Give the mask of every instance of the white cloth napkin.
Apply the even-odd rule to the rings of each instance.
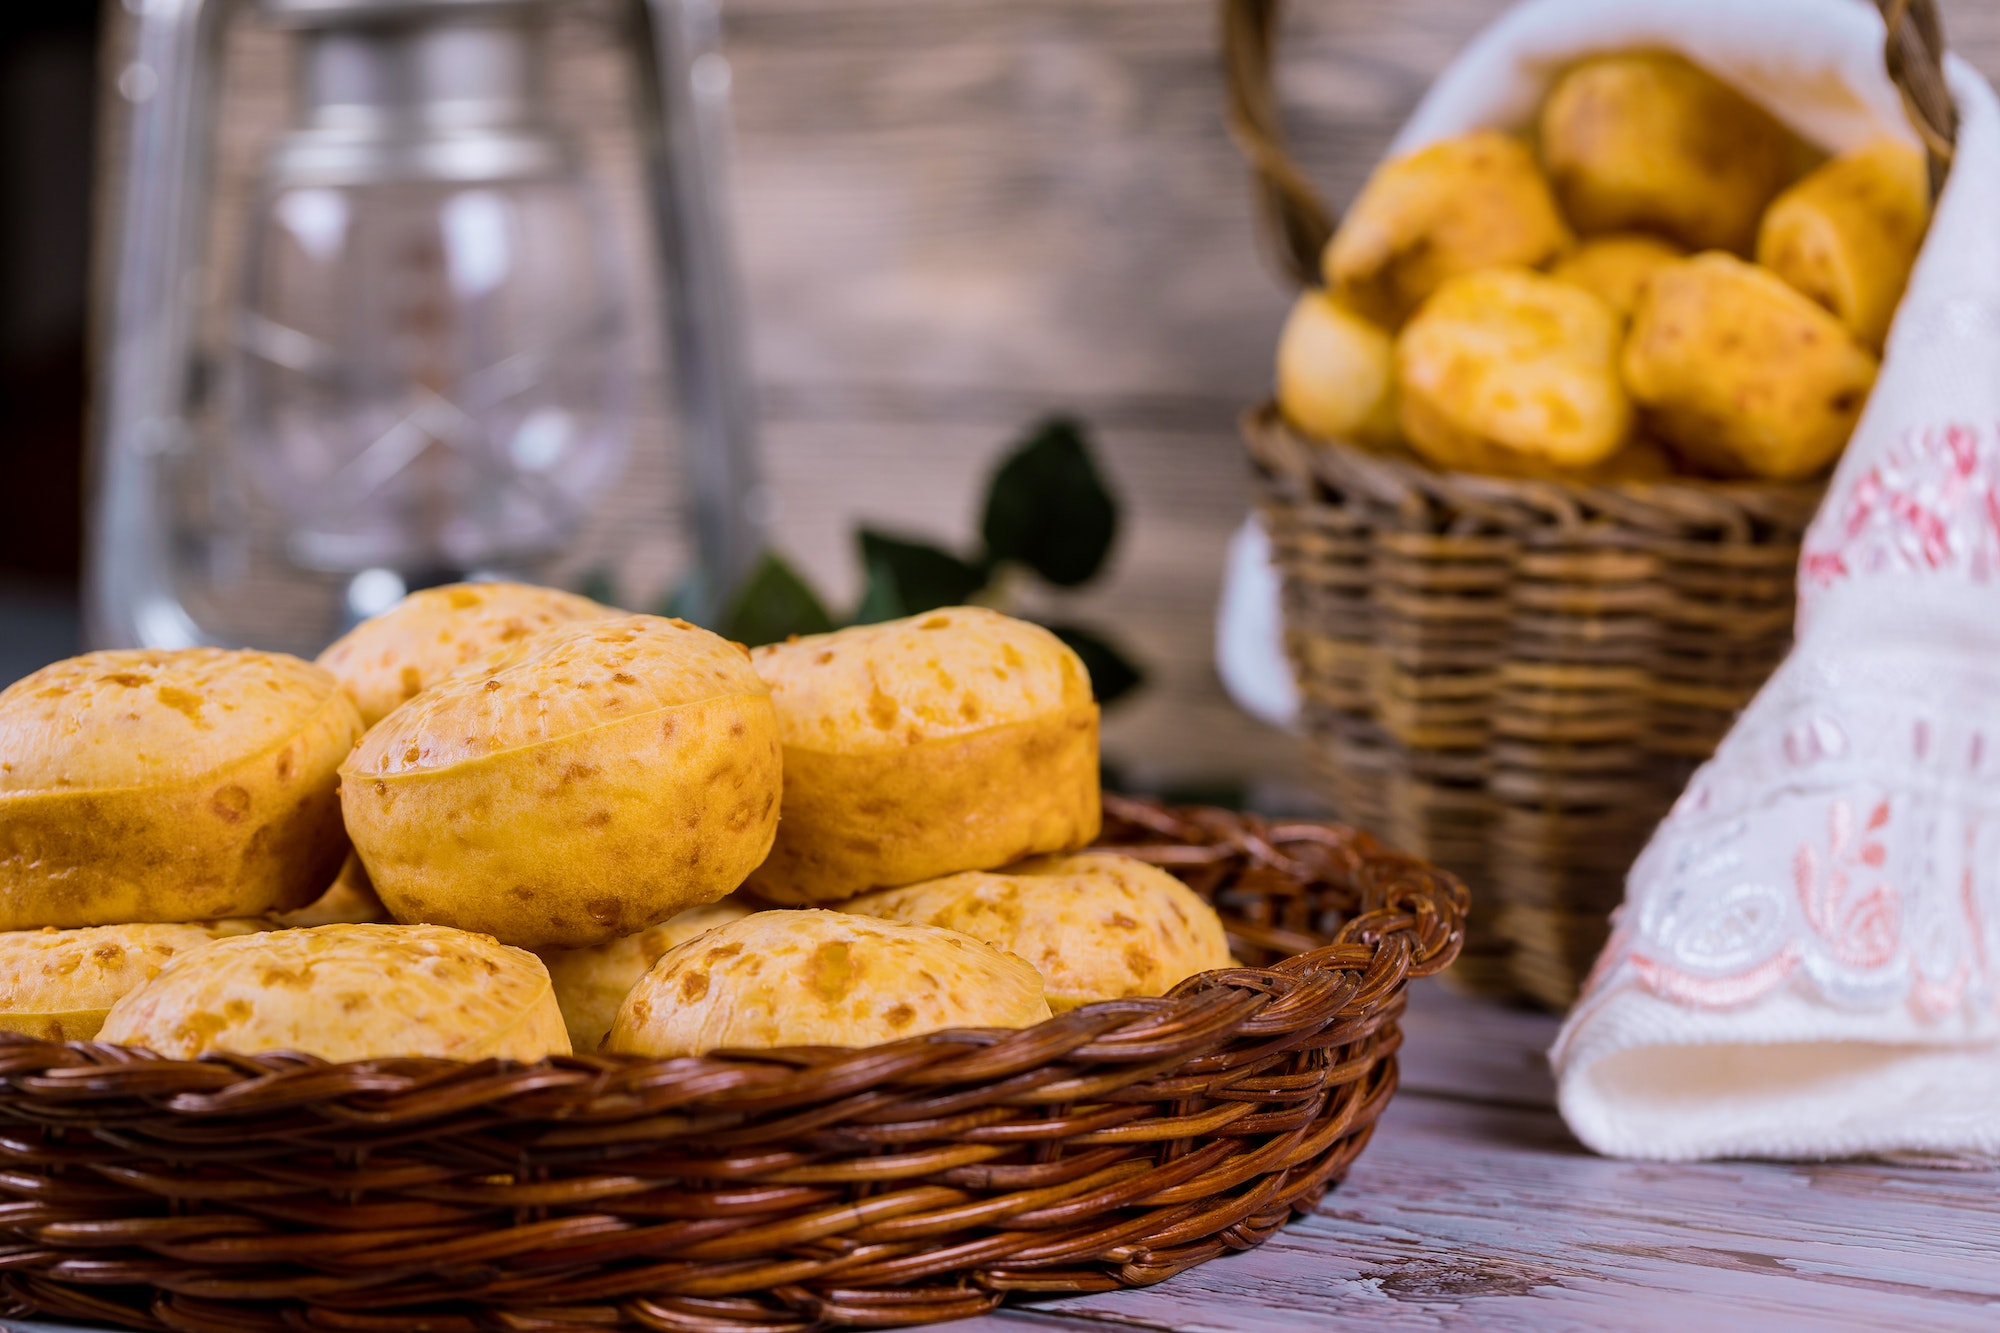
[[[1586,1145],[1610,1155],[1657,1159],[1897,1155],[1939,1160],[2000,1159],[2000,710],[2000,102],[1973,69],[1954,60],[1947,76],[1961,119],[1957,158],[1890,338],[1881,376],[1805,544],[1797,646],[1662,824],[1631,874],[1616,930],[1553,1052],[1563,1116]],[[1601,47],[1653,43],[1685,51],[1831,150],[1906,125],[1883,67],[1881,18],[1858,0],[1538,0],[1508,14],[1467,51],[1417,112],[1399,148],[1484,120],[1518,120],[1555,58]]]

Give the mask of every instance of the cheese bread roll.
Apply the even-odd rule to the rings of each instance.
[[[156,923],[0,932],[0,1029],[54,1041],[83,1041],[96,1037],[110,1008],[125,994],[153,978],[172,958],[226,936],[266,930],[267,922],[238,920],[206,923]]]
[[[534,955],[483,936],[436,926],[338,924],[223,939],[169,960],[152,980],[129,992],[113,1006],[98,1037],[102,1041],[139,1047],[184,1060],[213,1051],[244,1053],[291,1050],[336,1062],[402,1056],[436,1056],[470,1061],[492,1057],[529,1061],[571,1050],[546,969]]]
[[[542,951],[574,1049],[581,1052],[597,1051],[607,1034],[626,995],[659,958],[669,950],[716,927],[749,915],[752,909],[732,898],[693,908],[645,930],[592,948]]]
[[[335,674],[359,706],[365,725],[371,726],[400,704],[488,652],[557,625],[613,617],[623,613],[562,590],[509,582],[478,582],[440,586],[411,593],[388,610],[361,623],[322,652],[317,663]]]
[[[1639,51],[1585,59],[1557,80],[1540,116],[1540,146],[1549,177],[1570,221],[1583,233],[1641,230],[1664,234],[1693,249],[1718,248],[1748,254],[1764,208],[1797,173],[1807,153],[1797,139],[1769,113],[1714,76],[1677,54]]]
[[[1439,142],[1379,166],[1353,202],[1323,254],[1322,269],[1329,286],[1352,309],[1392,329],[1450,278],[1494,265],[1538,266],[1563,251],[1573,240],[1544,176],[1524,142],[1498,131],[1483,130]]]
[[[330,673],[286,654],[194,648],[94,652],[47,666],[0,692],[0,930],[208,920],[291,910],[311,901],[332,879],[348,849],[337,794],[337,769],[362,732],[354,705]]]
[[[633,933],[733,891],[770,848],[778,817],[781,781],[778,721],[767,688],[740,647],[683,621],[631,616],[557,626],[479,660],[400,707],[369,731],[342,769],[341,801],[354,844],[381,899],[395,919],[480,931],[525,949],[590,947]]]
[[[1878,361],[1836,317],[1768,271],[1717,251],[1668,266],[1655,275],[1635,317],[1623,354],[1624,376],[1650,427],[1682,456],[1707,470],[1725,476],[1797,481],[1820,472],[1841,452],[1870,393]]]
[[[728,1048],[751,1049],[818,1045],[867,1046],[948,1028],[1019,1028],[1051,1017],[1040,974],[1025,961],[955,931],[875,920],[838,911],[773,910],[754,914],[716,928],[666,953],[633,988],[618,1011],[604,1050],[666,1058]]]
[[[1221,918],[1189,888],[1164,870],[1119,854],[1087,853],[1034,859],[998,872],[967,872],[911,886],[868,894],[843,905],[846,911],[908,923],[942,927],[964,933],[1024,958],[1043,974],[1051,1008],[1058,1012],[1098,1000],[1162,994],[1190,975],[1232,965]]]
[[[957,607],[756,649],[753,661],[772,689],[784,743],[784,811],[770,858],[749,877],[750,891],[770,901],[793,904],[838,901],[872,888],[906,884],[961,870],[994,868],[1031,855],[1086,846],[1099,831],[1098,712],[1084,665],[1071,649],[1041,627],[981,608]]]

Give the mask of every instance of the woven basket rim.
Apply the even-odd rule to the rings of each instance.
[[[1383,507],[1401,507],[1417,496],[1450,517],[1473,516],[1508,532],[1532,527],[1567,531],[1604,521],[1645,533],[1649,540],[1677,534],[1713,544],[1714,534],[1745,542],[1758,523],[1802,534],[1816,512],[1829,480],[1826,476],[1800,481],[1725,480],[1679,475],[1663,480],[1588,482],[1559,478],[1522,478],[1440,469],[1412,452],[1383,452],[1350,441],[1306,435],[1285,420],[1274,399],[1267,399],[1244,410],[1238,422],[1256,469],[1266,480],[1293,488],[1298,499],[1317,499],[1322,488],[1362,494]]]

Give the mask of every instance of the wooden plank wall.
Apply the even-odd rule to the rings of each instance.
[[[1212,0],[725,0],[735,106],[734,203],[748,291],[766,454],[782,546],[839,600],[853,596],[857,580],[848,534],[857,518],[961,542],[970,536],[979,481],[998,448],[1029,418],[1052,409],[1078,412],[1095,426],[1130,517],[1111,580],[1073,610],[1116,629],[1153,670],[1152,689],[1109,721],[1106,747],[1148,782],[1250,778],[1282,789],[1303,782],[1294,741],[1240,717],[1223,698],[1211,668],[1210,628],[1225,540],[1245,509],[1244,469],[1232,422],[1266,388],[1271,347],[1287,300],[1259,255],[1242,168],[1221,127]],[[1301,158],[1334,199],[1346,199],[1433,75],[1505,0],[1304,0],[1288,17],[1281,76]],[[604,178],[634,263],[645,270],[617,33],[604,0],[567,0],[554,37],[562,110]],[[209,329],[218,346],[234,264],[228,256],[259,150],[282,120],[286,65],[278,37],[247,29],[232,44],[216,198],[222,217],[208,291]],[[665,587],[680,562],[667,417],[657,393],[650,401],[634,468],[574,565],[614,564],[637,602]],[[1986,70],[2000,69],[2000,5],[1945,0],[1946,22],[1958,48]]]

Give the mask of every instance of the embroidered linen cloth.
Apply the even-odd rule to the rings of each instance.
[[[1891,335],[1879,380],[1804,545],[1797,647],[1684,794],[1632,871],[1613,935],[1553,1051],[1562,1115],[1587,1146],[1611,1155],[1673,1161],[1728,1156],[2000,1159],[2000,996],[1991,962],[2000,956],[2000,111],[1991,88],[1966,64],[1946,71],[1961,120],[1957,158]],[[1908,127],[1882,67],[1883,24],[1871,5],[1841,0],[1538,1],[1509,13],[1469,50],[1414,117],[1404,147],[1482,121],[1515,122],[1557,56],[1648,43],[1681,50],[1749,93],[1820,145],[1835,150]]]

